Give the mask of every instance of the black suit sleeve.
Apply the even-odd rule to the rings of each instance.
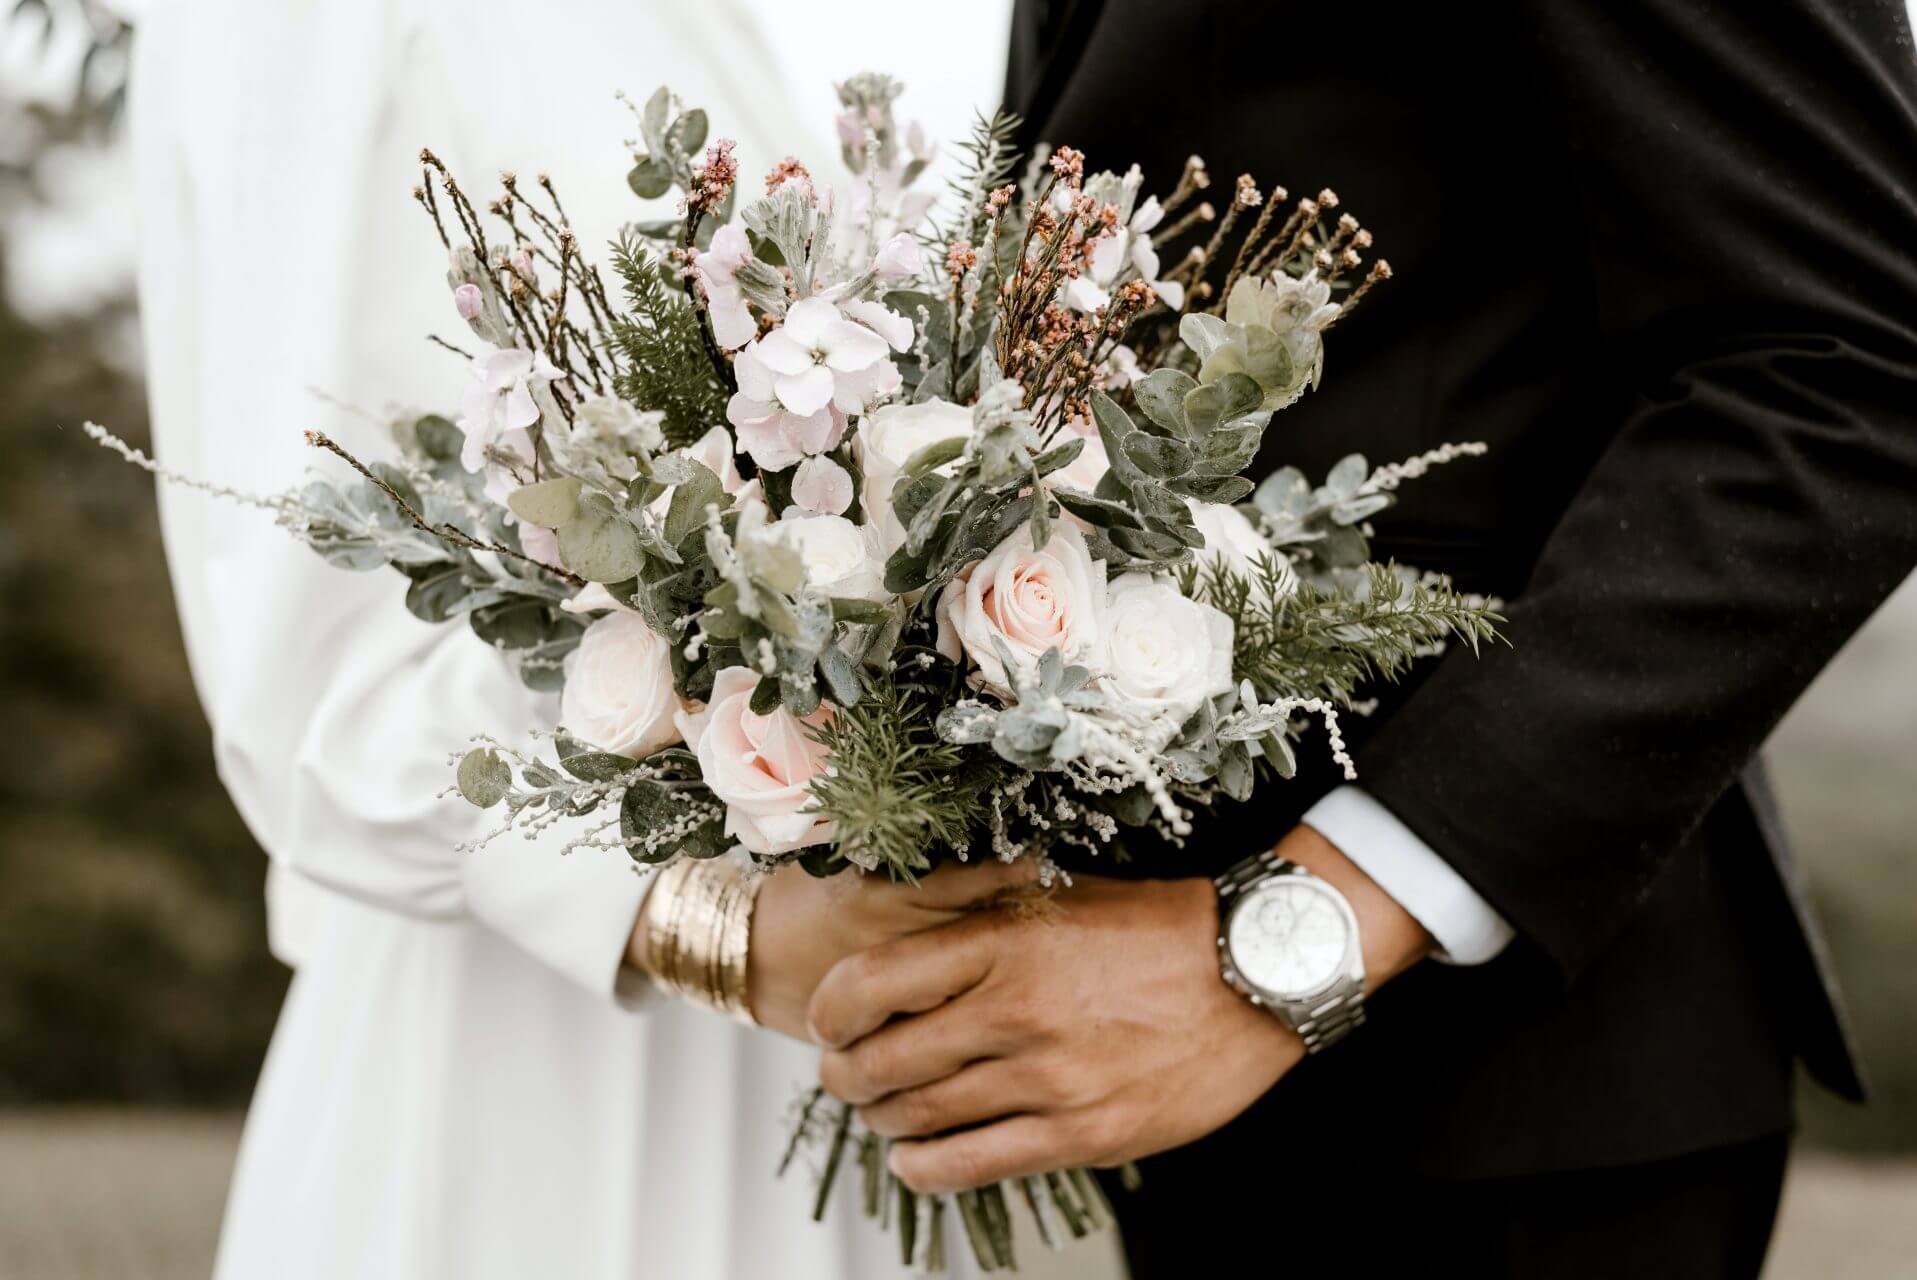
[[[1680,0],[1534,0],[1507,6],[1507,20],[1533,36],[1531,65],[1513,69],[1513,108],[1551,112],[1579,175],[1579,208],[1529,210],[1564,222],[1564,252],[1588,253],[1611,369],[1634,401],[1509,610],[1510,649],[1448,655],[1360,759],[1363,784],[1464,875],[1569,976],[1581,970],[1630,917],[1658,873],[1825,663],[1917,563],[1917,67],[1902,5],[1763,0],[1705,6]]]

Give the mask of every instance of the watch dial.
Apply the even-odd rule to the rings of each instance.
[[[1242,976],[1254,987],[1282,998],[1299,998],[1326,986],[1337,975],[1346,950],[1350,930],[1346,917],[1329,894],[1310,882],[1287,877],[1258,887],[1246,897],[1232,914],[1228,938],[1232,959]]]

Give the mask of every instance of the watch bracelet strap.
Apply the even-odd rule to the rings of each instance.
[[[1241,893],[1292,865],[1281,858],[1272,850],[1267,850],[1241,861],[1213,878],[1221,902],[1227,903]]]
[[[1308,1054],[1315,1053],[1336,1043],[1365,1023],[1365,1009],[1361,985],[1356,989],[1335,991],[1329,995],[1305,1017],[1293,1024],[1293,1028],[1299,1035]]]
[[[1295,1020],[1268,1005],[1264,1006],[1289,1024],[1300,1037],[1308,1054],[1313,1054],[1336,1043],[1365,1023],[1365,1011],[1362,984],[1353,987],[1341,984]],[[1280,857],[1275,850],[1266,850],[1240,861],[1213,878],[1221,909],[1243,892],[1277,875],[1291,873],[1309,874],[1305,869]]]

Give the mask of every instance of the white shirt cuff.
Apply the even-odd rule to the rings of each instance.
[[[1325,796],[1304,815],[1302,822],[1321,833],[1429,931],[1441,951],[1437,959],[1460,965],[1481,964],[1499,955],[1515,936],[1511,926],[1438,855],[1381,803],[1357,786],[1344,785]]]

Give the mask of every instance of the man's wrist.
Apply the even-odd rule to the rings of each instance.
[[[1425,927],[1325,836],[1310,827],[1298,826],[1288,833],[1275,848],[1278,856],[1297,864],[1334,887],[1344,896],[1357,918],[1368,993],[1434,953],[1437,945]]]

